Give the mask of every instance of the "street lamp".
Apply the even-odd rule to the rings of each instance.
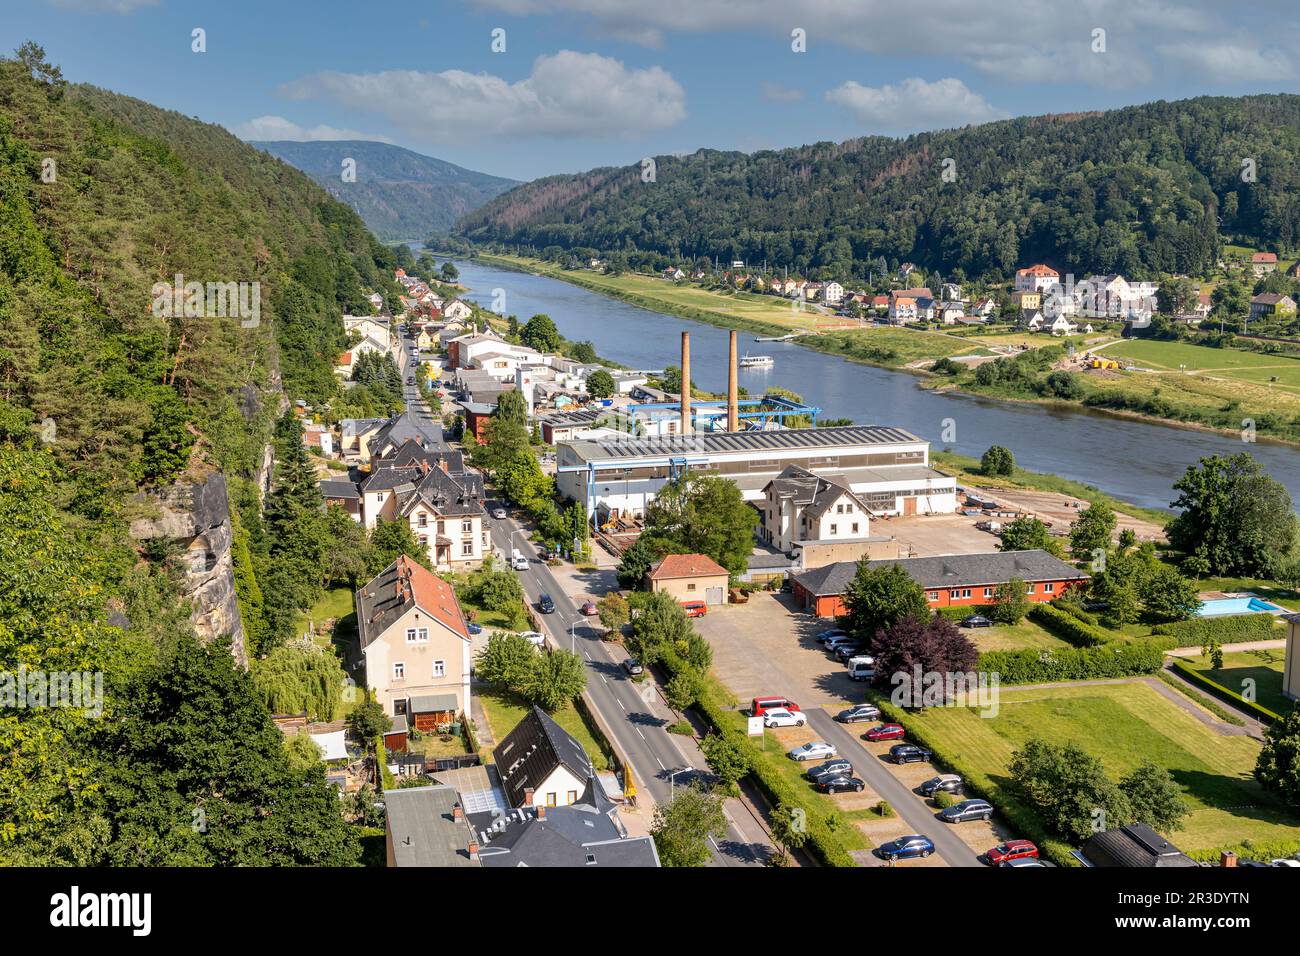
[[[584,623],[581,619],[576,619],[570,624],[571,642],[571,652],[576,653],[576,628],[579,624]]]
[[[670,772],[670,802],[675,800],[675,777],[680,773],[684,773],[692,769],[688,767],[684,767],[671,771]]]

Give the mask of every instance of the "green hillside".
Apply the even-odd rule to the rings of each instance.
[[[1100,113],[1028,117],[898,139],[871,137],[749,154],[703,150],[687,156],[657,156],[653,182],[643,182],[641,164],[549,177],[518,187],[461,220],[457,232],[477,242],[514,247],[653,251],[680,258],[713,257],[843,277],[883,271],[905,261],[970,277],[1006,277],[1019,265],[1040,260],[1075,274],[1119,271],[1136,278],[1160,272],[1202,273],[1214,264],[1225,237],[1285,252],[1300,242],[1300,95],[1265,95],[1161,102]],[[1253,160],[1254,182],[1243,176],[1245,159]]]

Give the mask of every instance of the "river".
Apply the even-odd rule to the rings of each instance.
[[[1087,410],[1004,402],[921,389],[913,375],[850,362],[787,342],[755,343],[751,333],[740,333],[740,351],[774,356],[773,369],[740,371],[740,383],[752,396],[775,384],[801,394],[808,403],[821,407],[823,416],[851,418],[855,423],[893,425],[912,431],[940,448],[978,457],[992,444],[1009,446],[1021,467],[1091,484],[1123,500],[1146,507],[1167,509],[1174,496],[1171,485],[1198,457],[1248,451],[1300,501],[1300,449],[1264,442],[1247,444],[1232,436],[1121,418]],[[721,328],[643,309],[555,279],[505,270],[476,261],[457,260],[461,282],[472,290],[466,297],[491,309],[496,289],[505,291],[504,311],[525,320],[538,312],[550,315],[565,339],[591,341],[600,355],[631,368],[656,369],[679,363],[680,331],[691,331],[692,377],[698,387],[713,392],[726,392],[728,332]]]

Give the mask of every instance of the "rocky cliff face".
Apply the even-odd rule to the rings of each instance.
[[[178,544],[181,549],[177,559],[184,573],[183,596],[193,603],[191,619],[198,634],[205,640],[230,633],[236,659],[246,666],[247,660],[244,633],[237,603],[231,549],[232,532],[226,482],[223,474],[215,472],[199,480],[185,480],[159,491],[144,493],[141,497],[151,505],[157,516],[135,520],[130,529],[131,537],[141,540],[161,537]]]

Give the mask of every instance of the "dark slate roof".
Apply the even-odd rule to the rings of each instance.
[[[407,517],[421,501],[438,514],[450,517],[461,517],[484,513],[482,476],[463,475],[454,477],[435,467],[409,487],[395,487],[395,491],[399,496],[397,508],[399,514]]]
[[[927,589],[997,585],[1017,577],[1027,582],[1067,580],[1085,580],[1090,576],[1043,550],[1020,551],[879,560],[867,562],[871,568],[893,565],[902,566],[918,584]],[[811,594],[819,596],[843,594],[857,571],[858,562],[839,562],[809,571],[795,577],[795,582]]]
[[[863,445],[882,445],[924,442],[915,435],[902,429],[886,426],[842,426],[828,428],[730,432],[701,432],[685,435],[654,436],[635,440],[619,439],[583,441],[572,444],[586,459],[599,458],[619,459],[674,454],[723,454],[732,452],[763,451],[777,452],[795,448],[832,448]]]
[[[1094,835],[1083,844],[1080,853],[1092,865],[1098,867],[1130,867],[1153,868],[1194,867],[1199,865],[1146,824],[1136,823],[1117,829],[1106,830]]]
[[[346,479],[327,479],[319,481],[319,485],[322,496],[328,499],[359,499],[360,495],[356,483]]]
[[[629,838],[617,817],[616,808],[604,795],[596,778],[592,774],[578,802],[566,807],[519,808],[485,822],[479,830],[481,864],[486,867],[658,867],[660,862],[651,836]]]
[[[399,467],[386,467],[382,465],[377,467],[360,483],[361,491],[368,492],[393,489],[403,484],[412,484],[423,476],[421,469],[415,466]]]
[[[517,807],[525,804],[525,790],[530,787],[535,789],[561,765],[581,780],[593,774],[593,768],[590,760],[580,743],[562,728],[540,708],[535,706],[492,752],[509,804]]]
[[[422,461],[428,462],[431,467],[440,467],[445,462],[447,471],[454,475],[462,475],[465,471],[463,454],[460,450],[445,449],[429,450],[413,439],[408,439],[393,451],[382,459],[383,465],[398,467],[414,465],[418,466]]]
[[[1300,623],[1300,612],[1294,613],[1280,615],[1281,619],[1293,623]]]
[[[475,865],[469,854],[469,845],[473,840],[473,831],[466,819],[456,820],[453,813],[460,800],[454,788],[442,784],[415,788],[393,788],[385,791],[386,826],[392,846],[395,866],[462,867]]]
[[[805,512],[811,518],[818,518],[840,497],[847,494],[865,511],[869,511],[863,501],[847,487],[826,477],[819,476],[797,465],[789,465],[768,485],[778,496],[792,498],[796,504],[805,506]]]

